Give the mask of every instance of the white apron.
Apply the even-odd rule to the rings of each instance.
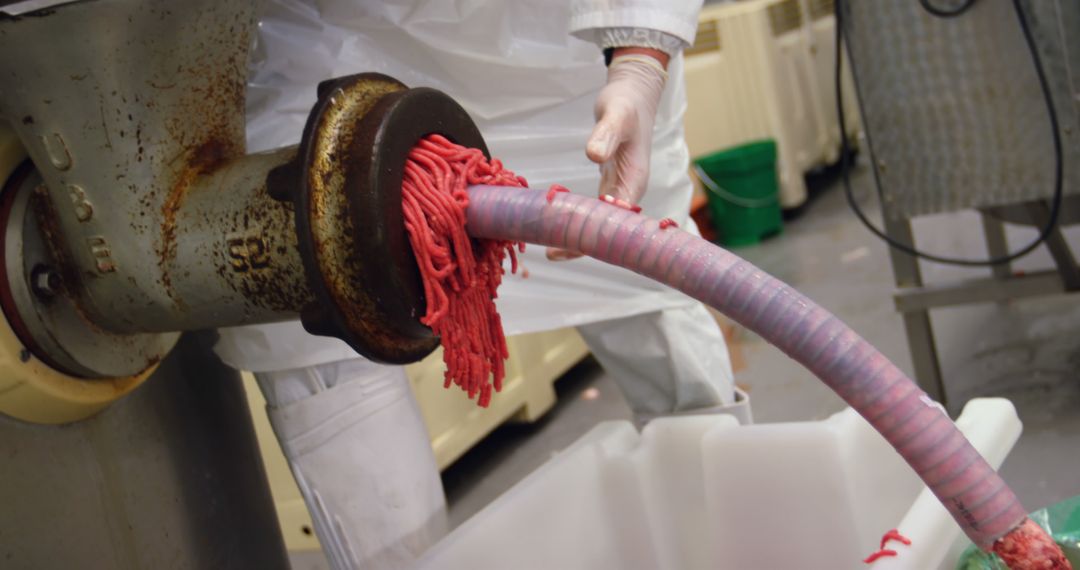
[[[401,0],[375,1],[341,0],[269,0],[264,5],[248,94],[248,144],[251,152],[297,143],[316,96],[314,87],[323,79],[368,71],[385,73],[411,86],[430,86],[448,93],[466,109],[479,126],[492,154],[539,189],[558,182],[583,195],[597,195],[599,168],[585,157],[584,146],[594,124],[593,103],[606,78],[599,47],[570,36],[571,3],[548,0]],[[507,275],[499,291],[498,306],[507,335],[576,326],[691,304],[686,296],[632,273],[588,258],[565,262],[549,262],[542,247],[529,245],[522,261],[530,276]],[[648,216],[672,218],[689,231],[697,231],[688,217],[692,188],[687,172],[689,158],[681,130],[685,101],[681,56],[669,64],[670,78],[659,106],[654,137],[649,188],[641,205]],[[216,350],[227,363],[241,369],[263,371],[298,368],[357,356],[342,340],[308,335],[297,322],[224,329]]]

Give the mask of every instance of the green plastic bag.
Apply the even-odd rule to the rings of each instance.
[[[1076,496],[1044,509],[1036,511],[1030,515],[1031,519],[1047,531],[1062,548],[1066,557],[1074,568],[1080,568],[1080,496]],[[972,545],[962,554],[955,570],[1009,570],[996,554],[985,552]]]

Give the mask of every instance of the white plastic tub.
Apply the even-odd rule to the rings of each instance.
[[[629,422],[607,422],[599,425],[438,543],[417,566],[426,569],[690,569],[737,570],[905,568],[924,570],[950,568],[964,540],[958,527],[887,443],[850,409],[824,421],[740,426],[728,416],[681,417],[654,421],[639,435]],[[1019,436],[1022,427],[1011,403],[1002,399],[979,399],[968,403],[957,424],[992,465],[999,466]],[[867,566],[861,560],[877,549],[881,534],[894,527],[914,540],[911,547],[896,546],[900,556]]]

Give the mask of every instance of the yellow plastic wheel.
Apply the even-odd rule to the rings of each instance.
[[[20,340],[8,322],[7,316],[0,311],[0,413],[28,422],[47,424],[63,424],[87,418],[133,390],[152,374],[158,365],[151,366],[139,374],[131,377],[111,379],[87,379],[67,375],[50,367],[34,356]],[[4,186],[6,182],[27,157],[20,140],[6,123],[0,122],[0,187]]]

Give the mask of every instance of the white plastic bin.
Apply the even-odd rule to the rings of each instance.
[[[681,417],[653,421],[640,436],[629,422],[603,422],[438,543],[419,563],[418,568],[446,570],[523,569],[674,569],[751,570],[868,568],[861,560],[877,549],[881,534],[894,527],[914,540],[912,547],[899,546],[897,559],[884,559],[870,568],[950,569],[963,538],[958,527],[887,443],[850,409],[824,421],[740,426],[728,416]],[[1020,435],[1021,424],[1011,403],[1002,399],[983,399],[970,401],[957,423],[994,467],[1001,463]]]

